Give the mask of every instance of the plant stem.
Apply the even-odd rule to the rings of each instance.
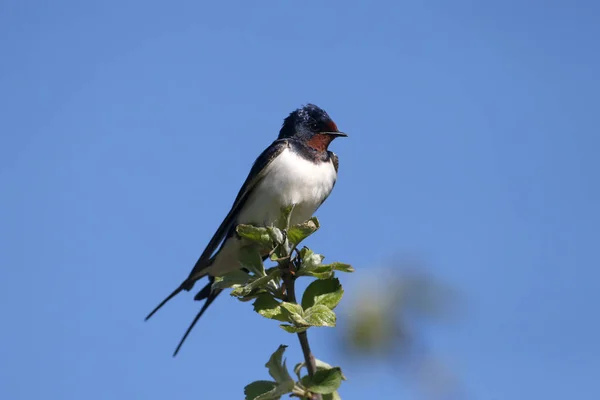
[[[311,351],[307,335],[307,331],[304,331],[297,333],[300,343],[305,360],[305,364],[307,368],[308,374],[311,378],[317,372],[315,358]],[[296,278],[290,273],[289,267],[291,263],[288,261],[283,274],[283,280],[285,285],[287,301],[291,303],[297,304],[295,292],[295,282]],[[310,400],[322,400],[322,396],[319,394],[313,394]]]
[[[286,291],[286,297],[288,302],[297,304],[297,301],[295,291],[295,283],[296,277],[291,271],[291,267],[293,266],[292,257],[294,250],[296,250],[296,244],[291,249],[287,246],[285,246],[287,252],[286,259],[278,263],[282,269],[282,276]],[[297,333],[299,339],[308,373],[309,377],[313,377],[317,370],[315,358],[311,351],[308,340],[307,331]],[[296,205],[297,204],[292,204],[286,219],[286,232],[290,228],[291,222],[291,216]],[[321,394],[313,394],[308,400],[322,400]]]

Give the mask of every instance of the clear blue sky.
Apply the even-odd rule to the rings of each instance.
[[[340,175],[334,193],[318,212],[323,227],[309,244],[329,258],[351,262],[358,271],[342,280],[351,284],[369,275],[369,268],[401,252],[421,255],[434,275],[458,288],[467,304],[458,322],[428,331],[429,344],[448,361],[460,377],[471,399],[600,399],[599,288],[599,180],[600,6],[592,1],[402,2],[288,2],[30,1],[3,0],[0,4],[0,312],[0,399],[236,399],[249,381],[268,377],[263,363],[279,343],[288,343],[291,365],[301,358],[294,338],[252,312],[250,306],[223,295],[205,316],[176,360],[170,354],[197,308],[189,295],[177,298],[148,323],[142,323],[147,312],[185,276],[226,212],[257,154],[275,138],[283,118],[302,103],[313,102],[325,108],[350,138],[333,143],[340,158]],[[341,393],[344,399],[395,398],[405,384],[351,370]],[[329,345],[334,331],[323,329],[311,334],[315,353],[334,364],[341,359]]]

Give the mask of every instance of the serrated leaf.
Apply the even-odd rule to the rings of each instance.
[[[260,241],[266,237],[268,239],[268,234],[265,227],[258,227],[253,225],[247,224],[240,224],[236,226],[236,232],[243,238],[253,241]]]
[[[284,234],[283,233],[279,228],[275,227],[268,227],[266,228],[268,232],[270,237],[275,244],[283,244],[285,240]]]
[[[303,311],[302,307],[298,304],[286,302],[281,302],[281,306],[291,313],[296,314],[302,315]]]
[[[262,294],[257,297],[255,302],[253,303],[254,311],[267,318],[285,322],[289,322],[289,313],[286,309],[282,308],[280,303],[270,294]]]
[[[347,272],[350,273],[355,272],[355,270],[351,265],[339,262],[334,262],[327,265],[333,268],[332,269],[343,272]]]
[[[288,322],[292,322],[294,326],[300,327],[304,326],[308,326],[309,324],[303,317],[304,311],[300,305],[293,303],[286,302],[282,302],[281,307],[288,311]]]
[[[239,253],[239,258],[240,264],[258,277],[261,277],[266,275],[262,258],[256,246],[251,245],[247,245],[240,248]]]
[[[289,381],[294,381],[287,371],[286,362],[283,358],[283,354],[288,346],[280,345],[276,351],[272,354],[269,360],[265,365],[268,369],[270,375],[277,383],[281,383]]]
[[[303,377],[301,381],[304,386],[310,391],[314,393],[327,394],[333,393],[340,387],[342,380],[342,376],[341,369],[338,367],[329,369],[317,370],[317,371],[312,378],[308,376]]]
[[[305,270],[310,271],[315,269],[320,266],[324,258],[325,257],[319,254],[316,254],[311,250],[305,247],[300,251],[300,255],[301,261],[300,270]]]
[[[327,266],[320,266],[310,271],[304,270],[299,270],[297,274],[299,276],[310,276],[314,277],[318,279],[329,279],[333,277],[334,273],[331,267]]]
[[[214,282],[211,287],[214,289],[224,289],[229,288],[234,286],[243,285],[247,283],[251,279],[250,275],[243,270],[240,269],[219,277],[216,277]]]
[[[304,311],[304,320],[311,326],[334,327],[336,324],[336,315],[331,309],[324,305],[316,305]]]
[[[344,292],[342,286],[337,278],[333,278],[331,279],[325,279],[313,281],[307,288],[304,293],[302,299],[302,308],[306,310],[316,305],[324,305],[333,310],[341,300]]]
[[[323,256],[319,254],[316,254],[309,249],[305,247],[300,251],[300,255],[302,262],[298,274],[300,276],[313,276],[322,279],[332,278],[333,274],[333,271],[337,270],[343,272],[355,272],[354,268],[348,264],[338,262],[334,262],[329,264],[322,264]]]
[[[270,381],[255,381],[245,387],[244,391],[246,400],[279,400],[284,395],[291,392],[294,387],[294,382],[291,381],[280,384]]]
[[[313,216],[310,220],[301,223],[289,228],[287,232],[288,240],[295,245],[300,243],[309,236],[318,230],[320,226],[317,218]]]
[[[245,396],[246,394],[245,400],[256,400],[260,396],[269,393],[277,388],[277,383],[272,381],[255,381],[245,386],[244,391]]]
[[[297,333],[306,331],[309,328],[307,327],[303,327],[285,324],[280,324],[279,326],[287,332],[290,333]]]
[[[242,287],[239,287],[231,291],[231,295],[238,297],[244,297],[250,295],[253,291],[257,291],[267,285],[270,281],[279,277],[280,275],[280,270],[276,269],[272,271],[272,272],[265,276],[261,277]]]
[[[265,227],[258,227],[251,225],[241,224],[236,226],[236,231],[241,237],[250,241],[258,245],[263,248],[272,248],[273,244],[268,232]]]

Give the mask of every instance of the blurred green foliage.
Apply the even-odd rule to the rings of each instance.
[[[351,289],[352,296],[342,309],[341,324],[336,336],[335,345],[339,350],[340,356],[357,365],[388,365],[391,372],[405,378],[403,382],[410,382],[417,391],[427,398],[451,398],[462,397],[459,383],[454,374],[427,345],[424,330],[429,325],[450,320],[457,314],[459,299],[458,293],[448,285],[443,283],[426,273],[426,269],[421,267],[417,268],[396,262],[396,266],[390,266],[386,268],[369,268],[369,275],[361,278]]]

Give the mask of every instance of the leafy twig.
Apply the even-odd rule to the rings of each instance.
[[[334,309],[342,298],[343,290],[339,281],[335,276],[335,271],[353,272],[351,265],[335,262],[327,265],[322,263],[324,256],[317,254],[305,247],[298,251],[298,245],[320,227],[316,217],[290,227],[292,206],[283,210],[276,226],[260,227],[248,225],[238,225],[236,231],[248,246],[244,246],[240,252],[240,262],[248,272],[236,272],[217,278],[213,286],[220,289],[231,288],[231,295],[242,301],[254,300],[253,306],[255,311],[264,317],[282,322],[279,326],[287,332],[297,334],[305,361],[297,364],[294,369],[297,381],[289,375],[283,355],[286,346],[281,345],[266,364],[273,381],[255,381],[245,387],[246,400],[277,400],[286,394],[308,400],[341,400],[337,390],[345,378],[341,370],[315,358],[311,351],[306,331],[311,327],[333,327],[337,324]],[[301,276],[316,278],[305,290],[300,303],[296,296],[295,280]],[[263,262],[264,254],[268,254],[271,261],[277,262],[277,266],[266,269]],[[302,367],[306,367],[308,375],[302,376]]]
[[[297,333],[304,357],[309,377],[313,377],[317,371],[316,363],[314,355],[312,353],[308,340],[307,331]],[[295,283],[296,277],[291,274],[289,267],[290,267],[289,257],[287,263],[283,264],[280,264],[284,271],[282,276],[286,291],[286,298],[288,302],[297,304],[295,292]],[[322,396],[319,394],[312,394],[312,400],[321,400]]]

